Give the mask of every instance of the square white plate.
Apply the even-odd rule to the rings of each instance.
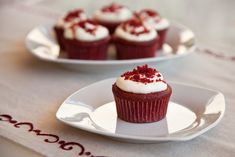
[[[121,120],[117,117],[115,104],[111,88],[116,79],[110,78],[93,84],[79,90],[67,98],[61,105],[56,114],[57,119],[65,123],[74,127],[94,133],[110,137],[115,139],[129,142],[146,143],[152,143],[162,141],[184,141],[192,139],[207,131],[217,125],[223,116],[225,111],[225,101],[222,93],[208,89],[177,83],[170,83],[173,90],[173,94],[170,100],[166,118],[158,122],[141,124],[129,123]]]

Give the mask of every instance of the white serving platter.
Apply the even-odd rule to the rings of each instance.
[[[32,29],[28,34],[25,41],[26,46],[30,53],[41,60],[60,64],[67,67],[79,70],[88,71],[100,71],[113,70],[127,68],[136,66],[142,64],[147,64],[152,65],[173,59],[185,56],[191,53],[195,48],[195,35],[191,30],[184,26],[180,24],[172,23],[168,31],[165,44],[163,45],[163,49],[156,52],[156,56],[151,58],[136,59],[124,60],[115,60],[115,48],[111,45],[108,52],[108,60],[87,60],[71,59],[67,58],[66,53],[61,51],[60,50],[59,46],[56,41],[53,32],[53,26],[50,25],[46,26],[39,26]]]

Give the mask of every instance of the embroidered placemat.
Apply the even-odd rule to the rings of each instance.
[[[187,142],[173,142],[153,144],[135,144],[120,142],[101,136],[93,134],[67,126],[56,120],[55,115],[58,108],[65,98],[75,91],[93,82],[110,77],[115,77],[119,74],[97,74],[81,73],[63,68],[55,64],[40,61],[36,59],[28,53],[24,46],[24,39],[26,34],[30,29],[39,24],[51,22],[53,18],[59,14],[43,8],[32,8],[27,2],[26,5],[16,3],[12,5],[6,3],[1,9],[0,14],[1,27],[0,32],[0,94],[0,135],[5,137],[48,157],[81,156],[95,157],[96,156],[126,156],[130,157],[143,156],[174,156],[178,157],[187,156],[230,156],[235,153],[235,134],[233,130],[235,129],[234,121],[235,117],[234,111],[235,95],[234,91],[235,83],[235,60],[233,56],[228,56],[210,49],[201,48],[196,50],[196,52],[188,56],[156,65],[156,66],[164,75],[167,80],[190,83],[218,90],[224,93],[226,97],[226,113],[224,119],[217,127],[195,139]]]

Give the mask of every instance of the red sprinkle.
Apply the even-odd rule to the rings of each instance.
[[[101,9],[103,12],[116,12],[120,9],[124,7],[123,6],[115,3],[111,3],[110,5],[106,6]]]
[[[67,16],[63,19],[68,22],[69,21],[70,21],[75,18],[79,18],[81,13],[85,13],[84,12],[82,9],[79,9],[71,11],[66,15]]]
[[[123,23],[122,26],[124,30],[132,34],[137,36],[141,34],[148,33],[149,31],[150,30],[146,28],[141,20],[137,19],[133,19],[129,20]],[[137,27],[138,28],[141,27],[144,29],[141,31],[137,31]]]
[[[153,10],[149,9],[144,9],[139,12],[137,13],[136,14],[140,15],[144,13],[151,17],[159,16],[161,15],[157,12]]]
[[[149,9],[144,9],[138,12],[136,12],[134,13],[135,17],[141,20],[145,20],[150,17],[151,18],[155,18],[155,21],[158,22],[160,21],[161,17],[159,13],[153,10]],[[144,14],[148,16],[143,17]]]
[[[157,77],[161,77],[161,76],[160,72],[158,75],[157,73]]]
[[[137,82],[145,83],[145,84],[154,82],[155,80],[155,82],[162,81],[164,82],[165,81],[160,78],[161,76],[157,70],[149,67],[148,66],[146,63],[145,65],[141,66],[136,66],[138,67],[132,70],[133,71],[128,71],[121,75],[122,78],[123,76],[125,80],[131,80]],[[154,80],[152,78],[155,76],[160,77]]]
[[[94,35],[94,33],[96,30],[98,25],[95,21],[88,19],[86,20],[85,20],[72,24],[71,29],[72,27],[72,29],[75,34],[75,28],[77,27],[81,27],[82,28],[87,32]],[[87,24],[93,25],[95,27],[93,28],[87,28]]]

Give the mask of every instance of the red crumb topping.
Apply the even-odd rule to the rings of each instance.
[[[75,29],[76,27],[80,27],[82,28],[87,32],[94,35],[94,34],[96,30],[98,25],[95,21],[88,19],[86,20],[84,20],[73,24],[71,27],[74,33],[75,33]]]
[[[161,81],[166,82],[160,78],[163,76],[155,69],[148,67],[148,65],[146,64],[142,66],[136,66],[138,67],[132,70],[134,71],[130,71],[126,72],[120,76],[123,77],[124,77],[125,80],[129,80],[137,82],[146,83],[144,84],[155,82]],[[156,79],[152,79],[156,76],[158,77]]]
[[[151,17],[159,16],[161,15],[157,12],[153,10],[149,9],[144,9],[140,11],[139,14],[140,15],[144,13]],[[137,14],[138,14],[138,13],[137,12]]]
[[[125,29],[125,31],[137,36],[141,34],[148,33],[149,31],[150,30],[146,28],[141,20],[137,19],[132,19],[130,20],[129,20],[125,22],[122,25],[124,31]],[[139,30],[140,29],[142,30]]]
[[[71,11],[68,13],[64,19],[66,21],[70,21],[74,19],[75,18],[79,18],[81,13],[83,13],[85,12],[81,9],[76,9],[78,10]]]
[[[159,22],[161,18],[160,14],[157,12],[153,10],[149,9],[144,9],[138,12],[136,12],[134,13],[135,17],[139,18],[141,20],[146,20],[148,18],[155,18],[157,23],[158,22]]]
[[[115,3],[113,3],[109,5],[102,8],[101,10],[104,12],[116,12],[120,9],[124,7],[123,6]]]

